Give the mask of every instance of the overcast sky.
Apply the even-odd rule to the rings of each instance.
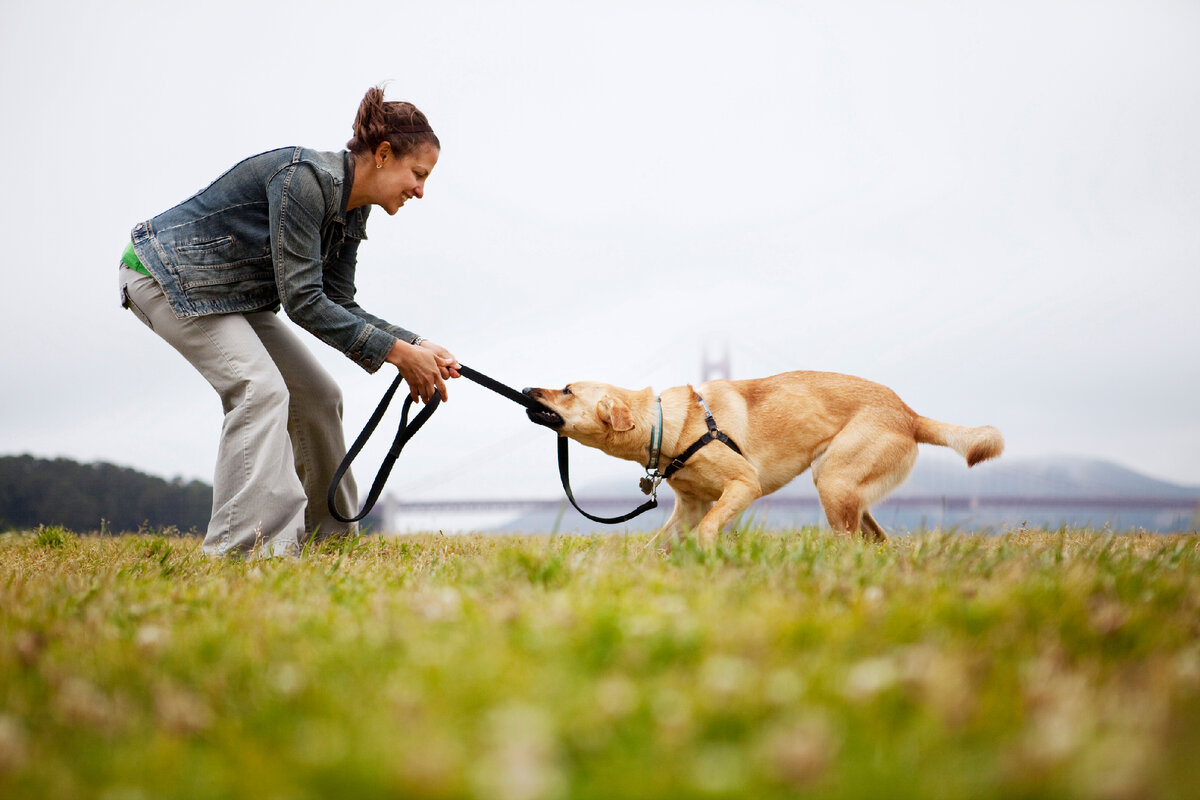
[[[1104,458],[1174,482],[1200,485],[1200,3],[1178,2],[702,2],[399,2],[391,4],[96,2],[4,3],[0,11],[5,274],[0,453],[108,461],[156,474],[210,480],[221,419],[218,397],[183,359],[117,305],[116,264],[131,227],[184,199],[243,157],[286,144],[340,150],[365,89],[389,79],[388,98],[412,100],[427,113],[444,145],[424,198],[391,218],[376,208],[359,259],[359,299],[367,309],[450,347],[463,362],[516,387],[590,379],[657,389],[699,380],[702,356],[729,353],[735,378],[808,368],[853,373],[888,384],[922,414],[958,424],[996,424],[1006,435],[1009,459],[1061,454]],[[388,489],[407,499],[556,496],[553,434],[529,424],[518,407],[464,380],[451,384],[451,399],[404,454]],[[373,376],[308,335],[304,336],[346,390],[348,435],[355,435],[394,374],[388,366]],[[641,474],[635,465],[598,458],[575,466],[576,483]],[[363,485],[392,437],[389,430],[363,458]]]

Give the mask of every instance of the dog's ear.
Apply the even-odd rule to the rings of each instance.
[[[611,427],[614,431],[621,432],[629,431],[634,427],[630,408],[624,401],[610,396],[606,396],[597,403],[597,412],[600,419]]]

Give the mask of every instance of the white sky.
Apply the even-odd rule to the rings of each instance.
[[[366,308],[449,346],[463,362],[516,387],[590,379],[656,389],[698,380],[702,351],[731,353],[735,378],[812,368],[854,373],[888,384],[922,414],[961,424],[995,424],[1006,434],[1009,458],[1063,454],[1102,457],[1168,480],[1200,485],[1200,3],[1178,2],[652,2],[400,2],[392,4],[95,2],[48,0],[0,9],[0,69],[7,290],[0,294],[5,340],[0,398],[0,452],[109,461],[161,475],[210,480],[220,422],[218,398],[181,358],[117,305],[116,263],[131,226],[182,200],[244,156],[287,144],[340,150],[365,89],[390,79],[389,98],[414,100],[430,117],[444,145],[425,198],[390,218],[376,209],[360,257],[360,300]],[[518,407],[464,380],[451,385],[452,399],[405,452],[388,489],[409,499],[557,495],[552,433],[529,424]],[[307,340],[346,390],[348,436],[356,434],[393,375],[389,366],[372,377],[312,337]],[[637,466],[574,451],[576,483],[641,474]],[[392,435],[389,429],[363,458],[359,483],[366,484]]]

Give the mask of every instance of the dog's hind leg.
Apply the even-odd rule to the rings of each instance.
[[[864,539],[870,539],[876,542],[883,543],[888,541],[888,535],[866,508],[859,493],[855,491],[831,486],[832,481],[827,481],[824,487],[818,485],[818,493],[829,523],[836,531],[849,535],[861,532]]]
[[[852,535],[862,530],[863,536],[886,542],[886,533],[868,511],[869,507],[881,499],[905,478],[911,470],[917,455],[917,445],[909,436],[881,435],[869,428],[858,429],[846,428],[813,467],[814,482],[830,525],[837,531]]]
[[[818,494],[830,526],[836,531],[843,534],[852,535],[859,531],[862,525],[863,509],[860,498],[854,490],[833,479],[823,476],[817,483]]]
[[[874,518],[868,509],[862,512],[862,531],[865,538],[869,530],[875,541],[880,543],[888,541],[888,537],[885,531]]]

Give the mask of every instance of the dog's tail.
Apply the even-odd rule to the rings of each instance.
[[[941,422],[924,417],[917,417],[916,442],[950,447],[965,458],[969,466],[973,466],[979,462],[999,456],[1004,448],[1004,440],[999,430],[992,426],[966,427]]]

